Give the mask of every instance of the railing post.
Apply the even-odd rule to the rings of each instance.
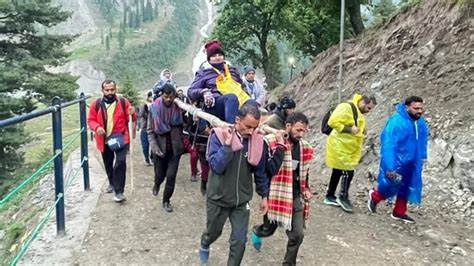
[[[80,116],[80,124],[81,130],[83,129],[82,133],[81,134],[81,161],[84,160],[82,167],[83,171],[84,186],[84,190],[90,190],[89,172],[88,155],[88,142],[87,133],[86,110],[86,99],[84,94],[83,91],[80,95],[81,100],[79,104]]]
[[[59,97],[53,97],[52,104],[55,109],[52,114],[53,140],[53,150],[54,154],[61,153],[54,159],[55,186],[55,200],[58,200],[58,196],[62,195],[62,198],[58,202],[56,206],[56,213],[57,235],[65,235],[65,222],[64,199],[63,169],[62,139],[62,132],[61,109],[61,102]]]

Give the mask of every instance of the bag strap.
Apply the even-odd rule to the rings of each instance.
[[[98,98],[95,102],[95,108],[96,114],[101,108],[101,114],[104,124],[104,129],[107,133],[107,116],[105,114],[104,110],[106,110],[105,105],[102,100],[102,98]]]
[[[351,107],[353,115],[354,123],[355,121],[355,126],[358,127],[358,114],[355,104],[351,102],[348,102]]]

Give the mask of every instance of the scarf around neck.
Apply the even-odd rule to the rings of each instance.
[[[164,104],[161,97],[155,100],[151,106],[151,113],[153,121],[156,134],[161,135],[171,132],[171,127],[177,126],[181,126],[183,123],[182,113],[178,106],[173,103],[169,108]]]

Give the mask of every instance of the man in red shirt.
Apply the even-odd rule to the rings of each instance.
[[[105,192],[110,193],[115,192],[114,201],[121,202],[125,200],[124,191],[126,176],[126,156],[130,140],[130,133],[128,129],[129,116],[132,115],[132,120],[136,122],[136,115],[133,107],[126,98],[116,96],[117,90],[116,82],[112,80],[104,80],[101,86],[103,97],[92,102],[89,109],[88,124],[90,129],[95,132],[95,138],[97,149],[101,152],[105,168],[109,181],[109,185]]]

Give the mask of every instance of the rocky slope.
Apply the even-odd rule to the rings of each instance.
[[[366,197],[368,189],[376,184],[375,179],[378,173],[379,153],[379,134],[393,109],[393,105],[409,95],[418,95],[424,98],[426,105],[426,117],[430,126],[429,160],[424,173],[424,202],[420,208],[416,208],[420,214],[438,216],[447,221],[471,223],[474,217],[473,201],[474,179],[474,111],[472,103],[474,99],[473,22],[473,6],[468,4],[456,4],[449,1],[425,0],[378,28],[368,31],[358,38],[346,41],[344,57],[344,87],[342,94],[344,98],[349,98],[356,91],[375,94],[379,103],[375,110],[367,116],[369,132],[361,164],[357,170],[353,185],[352,194],[360,204]],[[321,119],[331,103],[337,99],[338,47],[334,46],[315,58],[313,66],[294,79],[284,90],[296,97],[300,110],[304,110],[311,118],[313,128],[309,137],[317,149],[317,161],[314,166],[318,185],[325,188],[329,178],[329,170],[324,165],[324,149],[326,137],[319,132]]]

